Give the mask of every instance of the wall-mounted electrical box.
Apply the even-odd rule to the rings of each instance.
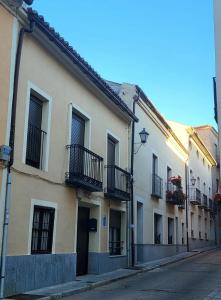
[[[0,161],[4,163],[6,163],[10,161],[11,147],[5,145],[1,145],[0,148]]]

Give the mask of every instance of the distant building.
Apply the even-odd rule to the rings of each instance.
[[[120,84],[112,82],[108,82],[110,86],[114,89],[131,109],[135,100],[135,113],[139,120],[135,127],[134,184],[134,199],[133,208],[134,214],[136,258],[137,262],[143,262],[175,254],[179,252],[186,251],[187,245],[186,203],[187,203],[188,225],[188,242],[190,250],[215,244],[215,231],[212,183],[212,174],[216,161],[208,150],[206,146],[202,141],[194,128],[179,123],[167,121],[157,110],[152,103],[144,93],[138,86],[126,83]],[[149,134],[147,144],[139,149],[139,143],[137,146],[138,136],[142,128],[146,128]],[[180,177],[181,192],[187,196],[187,201],[176,201],[175,196],[179,187],[173,184],[174,180],[172,180]],[[212,142],[208,141],[208,148]],[[195,177],[194,185],[192,182]]]

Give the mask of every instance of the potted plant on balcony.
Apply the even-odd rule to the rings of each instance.
[[[166,192],[166,200],[168,201],[172,199],[173,193],[172,191],[168,190]]]
[[[220,193],[216,193],[214,197],[214,201],[217,205],[221,205],[221,194]]]
[[[182,179],[181,176],[174,176],[170,178],[171,183],[176,186],[179,187],[181,187],[181,183]]]
[[[183,189],[178,189],[174,191],[172,196],[172,200],[178,205],[184,205],[185,203],[185,199],[186,197],[182,190]]]

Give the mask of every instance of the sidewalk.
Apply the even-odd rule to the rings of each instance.
[[[132,269],[119,269],[115,271],[103,274],[98,275],[90,274],[83,276],[77,277],[75,281],[70,282],[63,284],[58,285],[27,292],[23,294],[18,296],[10,297],[10,299],[17,299],[21,300],[26,299],[45,299],[43,300],[59,299],[79,293],[101,286],[108,284],[115,281],[133,276],[139,273],[148,271],[173,263],[180,261],[199,254],[205,252],[213,250],[218,247],[207,247],[205,248],[199,249],[189,252],[185,252],[174,256],[161,259],[137,265]],[[221,298],[208,298],[209,299],[221,299]],[[219,296],[221,297],[221,291]]]

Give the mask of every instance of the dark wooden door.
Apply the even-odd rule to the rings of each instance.
[[[29,109],[28,133],[27,138],[26,162],[26,163],[36,168],[40,167],[41,160],[42,140],[42,132],[41,128],[42,122],[42,113],[43,103],[31,94]]]
[[[73,146],[70,156],[70,161],[74,162],[70,165],[70,173],[72,173],[78,176],[82,176],[84,172],[84,151],[82,147],[84,146],[85,128],[85,120],[73,112],[72,117],[72,122],[71,139],[71,143]]]
[[[78,217],[77,238],[77,276],[87,274],[88,270],[88,248],[89,236],[88,227],[90,208],[80,207],[78,209]]]
[[[71,140],[71,144],[77,144],[83,146],[84,146],[85,127],[85,120],[75,113],[73,111],[72,116],[72,125]]]
[[[115,161],[116,143],[114,140],[109,137],[108,140],[107,163],[109,167],[108,166],[107,173],[107,184],[109,188],[114,188],[115,184],[115,167],[114,169]],[[110,167],[111,166],[113,167]]]

